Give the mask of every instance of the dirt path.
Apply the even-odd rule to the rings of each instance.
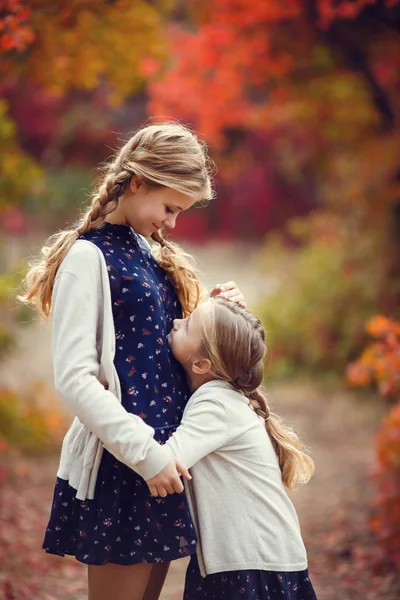
[[[309,569],[320,600],[351,600],[360,598],[374,600],[384,597],[388,600],[395,600],[395,584],[391,579],[374,580],[369,571],[361,572],[354,582],[350,576],[352,560],[356,562],[360,535],[367,546],[371,541],[365,532],[371,486],[367,476],[373,459],[372,440],[380,417],[376,405],[366,399],[362,400],[347,391],[323,391],[311,383],[295,382],[287,385],[278,384],[270,390],[276,408],[298,431],[311,449],[316,465],[316,474],[309,484],[291,495],[297,509],[309,558]],[[43,531],[47,520],[58,456],[39,459],[26,459],[19,461],[16,474],[11,485],[6,488],[2,503],[8,513],[4,517],[14,521],[14,536],[8,532],[5,541],[0,532],[0,543],[8,557],[0,568],[0,581],[10,574],[12,581],[23,582],[25,578],[36,581],[38,591],[33,595],[15,597],[36,600],[86,600],[85,568],[70,558],[63,559],[42,555],[40,548]],[[182,596],[186,559],[172,564],[162,596],[162,600],[179,600]],[[16,560],[23,561],[27,555],[30,561],[27,571],[21,571],[21,565]]]
[[[322,390],[313,383],[292,382],[268,386],[277,411],[293,425],[310,448],[316,464],[316,475],[309,484],[291,495],[297,510],[309,555],[310,573],[320,600],[377,600],[381,598],[392,600],[400,597],[400,591],[391,578],[374,579],[368,568],[360,569],[360,539],[366,547],[372,542],[365,530],[372,485],[367,476],[373,460],[373,439],[383,411],[379,403],[340,389]],[[0,559],[3,550],[3,558],[0,562],[0,584],[8,578],[23,590],[24,581],[37,582],[36,593],[20,591],[15,597],[33,600],[85,600],[85,568],[72,559],[44,556],[40,550],[41,540],[48,514],[58,457],[18,460],[16,474],[10,483],[2,489],[2,518],[11,524],[11,529],[0,531]],[[200,269],[207,273],[207,285],[234,279],[244,291],[250,306],[259,295],[267,293],[277,283],[273,277],[260,279],[251,262],[252,251],[245,247],[210,246],[198,252]],[[1,382],[23,390],[32,380],[41,379],[52,382],[49,327],[37,324],[28,328],[19,336],[17,350],[0,367]],[[177,600],[181,598],[186,559],[172,564],[161,600]],[[351,575],[353,565],[358,569],[355,576]]]

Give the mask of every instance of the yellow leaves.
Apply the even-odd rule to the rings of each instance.
[[[23,396],[6,388],[0,388],[0,440],[5,448],[8,445],[17,447],[23,450],[30,450],[40,452],[47,451],[53,444],[58,444],[66,427],[67,417],[57,406],[57,402],[51,393],[39,382],[34,382],[29,388],[25,390]]]
[[[162,23],[160,10],[154,3],[143,0],[119,0],[99,3],[95,0],[75,0],[66,4],[61,1],[51,4],[46,0],[33,0],[32,24],[38,40],[30,49],[23,64],[15,64],[11,66],[20,74],[43,85],[47,88],[58,93],[63,93],[69,89],[91,89],[107,81],[115,91],[115,98],[119,99],[127,96],[142,86],[144,82],[144,74],[141,68],[142,60],[152,59],[162,64],[166,55],[162,33]],[[168,2],[160,2],[161,10],[167,10]]]
[[[42,171],[35,161],[26,155],[18,145],[17,141],[14,139],[15,127],[7,113],[7,106],[4,100],[0,100],[0,214],[5,207],[18,203],[27,191],[32,188],[42,176]]]

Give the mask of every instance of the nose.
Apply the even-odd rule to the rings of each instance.
[[[176,215],[171,215],[167,217],[163,222],[164,227],[171,229],[175,228],[176,220]]]

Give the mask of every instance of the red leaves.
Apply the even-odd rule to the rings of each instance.
[[[377,483],[378,493],[374,503],[374,514],[369,524],[385,553],[386,564],[399,570],[400,566],[400,405],[396,405],[384,420],[377,437],[377,452],[378,466],[374,476]]]
[[[31,10],[23,7],[23,2],[16,0],[3,0],[0,4],[0,54],[14,50],[21,52],[34,41],[35,37],[29,22],[31,14]]]

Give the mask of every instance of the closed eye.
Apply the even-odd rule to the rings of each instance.
[[[166,206],[165,209],[167,213],[172,214],[173,214],[174,210],[173,210],[170,208]]]

